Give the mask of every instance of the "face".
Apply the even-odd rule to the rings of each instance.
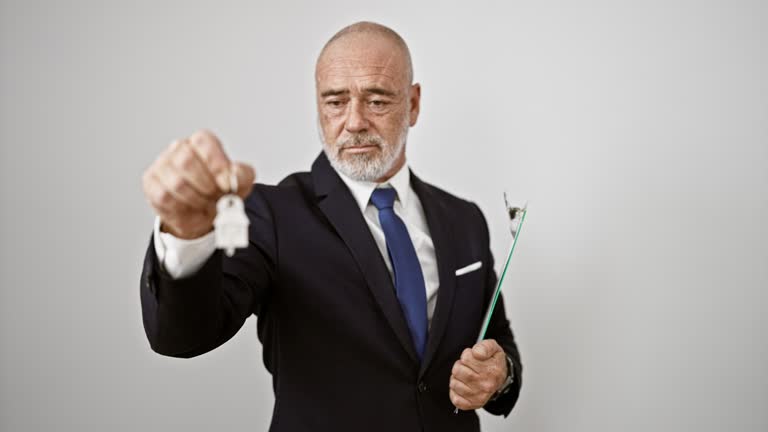
[[[334,167],[355,180],[380,182],[389,178],[401,168],[405,161],[405,146],[408,129],[416,123],[419,110],[420,88],[418,84],[411,85],[405,56],[396,44],[378,35],[362,34],[351,34],[334,41],[326,50],[318,61],[316,72],[316,84],[319,125],[325,153]]]

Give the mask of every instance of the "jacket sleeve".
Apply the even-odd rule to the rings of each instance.
[[[156,255],[152,237],[147,249],[140,281],[140,294],[144,327],[151,348],[159,354],[176,357],[192,357],[211,351],[234,336],[249,316],[259,310],[259,306],[268,300],[275,277],[275,258],[276,244],[272,214],[266,201],[256,186],[245,202],[249,223],[249,247],[237,250],[234,256],[228,258],[218,249],[196,273],[175,280],[162,268]]]
[[[491,318],[486,334],[486,339],[494,339],[501,346],[512,361],[513,367],[513,383],[509,391],[496,399],[487,403],[483,408],[491,414],[508,416],[518,400],[522,383],[522,365],[520,356],[510,324],[506,316],[503,295],[500,293]],[[485,285],[485,307],[489,306],[498,280],[494,268],[494,259],[490,249],[489,233],[485,219],[479,208],[475,206],[482,220],[482,225],[484,232],[484,241],[486,252],[486,261],[489,269]]]

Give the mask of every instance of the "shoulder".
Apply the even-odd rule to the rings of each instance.
[[[261,244],[269,245],[276,242],[281,229],[294,227],[298,224],[304,223],[311,217],[314,197],[314,191],[311,186],[312,182],[308,178],[308,173],[293,173],[275,185],[255,183],[250,193],[244,200],[244,206],[250,221],[250,227],[251,237],[261,239]]]
[[[457,219],[469,219],[474,222],[479,221],[485,223],[485,219],[482,212],[477,204],[470,200],[458,196],[432,184],[424,181],[414,176],[412,183],[413,190],[422,196],[427,195],[426,199],[431,199],[445,212]]]
[[[278,200],[278,201],[287,199],[293,196],[297,197],[304,196],[308,196],[314,192],[310,173],[306,172],[297,172],[289,175],[282,180],[276,185],[271,185],[259,183],[255,183],[252,191],[245,201],[263,200],[272,201]]]

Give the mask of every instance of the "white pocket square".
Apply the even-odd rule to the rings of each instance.
[[[456,276],[460,276],[479,269],[483,266],[481,261],[477,261],[477,262],[456,270],[455,273]]]

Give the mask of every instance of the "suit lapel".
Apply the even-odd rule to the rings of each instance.
[[[411,171],[411,184],[413,189],[419,197],[423,208],[435,251],[438,266],[439,282],[438,297],[427,340],[427,345],[419,374],[419,379],[423,376],[435,354],[447,326],[454,298],[456,283],[454,272],[455,264],[450,223],[450,212],[445,207],[444,202],[437,197],[435,189],[421,180]]]
[[[418,362],[411,335],[397,298],[390,274],[380,252],[353,196],[330,165],[324,153],[321,153],[312,166],[312,174],[319,207],[349,249],[361,270],[374,297],[404,348],[414,362]]]

